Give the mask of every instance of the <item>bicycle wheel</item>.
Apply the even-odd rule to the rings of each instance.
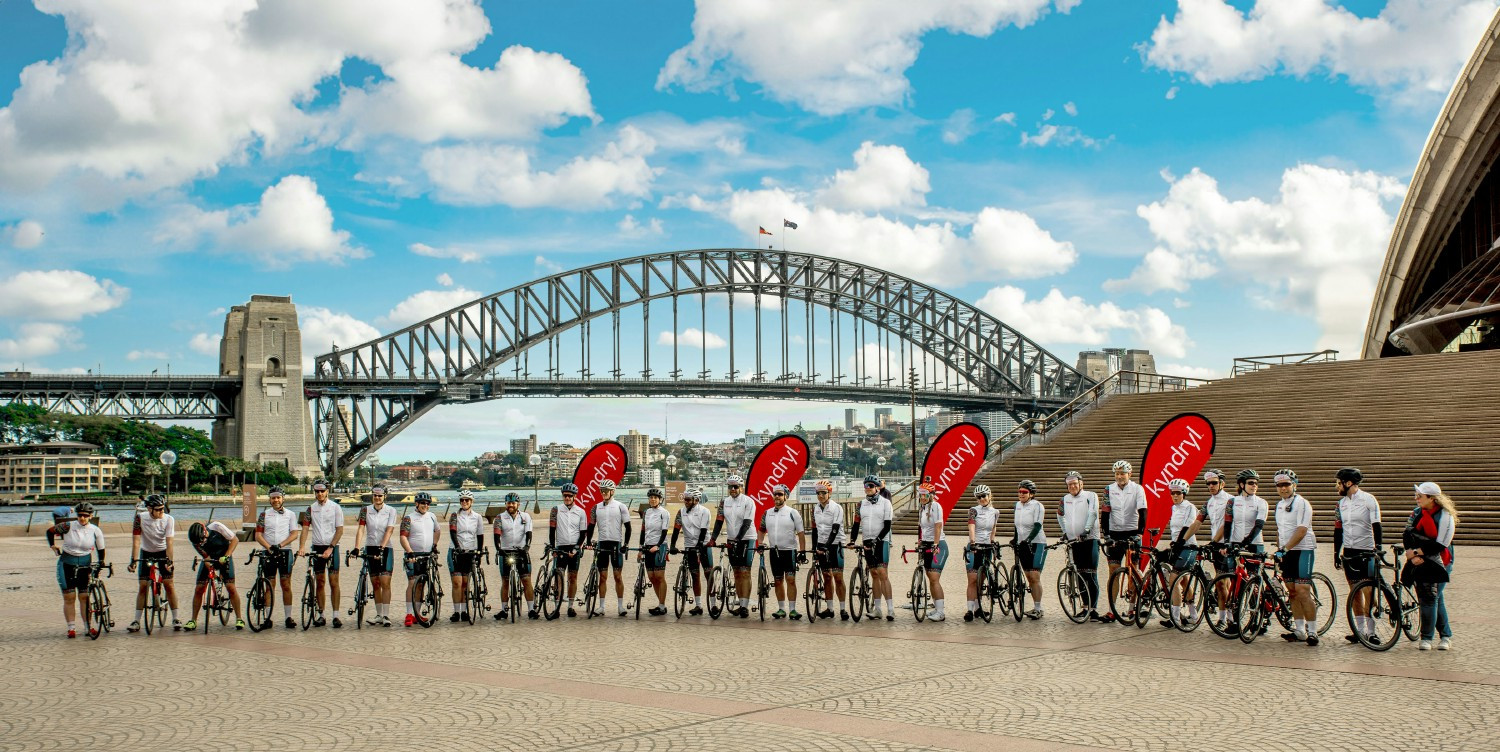
[[[708,611],[711,619],[717,620],[727,607],[727,595],[725,585],[722,581],[724,576],[722,565],[715,565],[708,577],[707,585],[708,589],[707,597]]]
[[[158,583],[152,582],[148,587],[149,593],[147,603],[147,608],[144,614],[144,625],[145,633],[149,636],[153,631],[153,623],[160,617],[161,599],[161,587]]]
[[[804,585],[804,597],[807,619],[809,624],[814,623],[825,608],[827,602],[824,596],[822,574],[815,564],[809,569]]]
[[[1331,579],[1321,573],[1314,573],[1312,577],[1313,597],[1318,617],[1317,635],[1324,635],[1331,627],[1335,619],[1338,606],[1338,596]]]
[[[1381,652],[1388,650],[1398,642],[1402,634],[1401,613],[1396,595],[1389,587],[1371,580],[1364,580],[1356,584],[1350,595],[1347,610],[1347,619],[1351,631],[1362,645],[1374,651]],[[1366,622],[1369,632],[1357,624],[1353,605],[1360,597],[1368,601],[1368,618]]]
[[[258,579],[245,598],[245,612],[250,617],[248,625],[252,632],[259,632],[263,627],[264,622],[270,618],[269,609],[263,609],[265,598],[265,589],[266,585],[264,579]],[[150,618],[148,613],[147,626],[149,635]]]
[[[430,628],[438,616],[438,611],[433,602],[432,596],[435,591],[435,585],[426,573],[420,573],[413,578],[414,591],[422,593],[416,600],[415,606],[414,621],[419,625],[425,628]]]
[[[681,619],[686,610],[691,585],[690,580],[690,574],[687,567],[680,565],[674,585],[674,614],[676,618]]]
[[[218,619],[221,625],[227,625],[230,614],[233,606],[229,603],[227,593],[224,588],[223,581],[216,581],[215,589],[217,590],[216,605]]]
[[[1174,626],[1182,632],[1189,633],[1196,630],[1206,616],[1208,605],[1207,601],[1208,585],[1202,571],[1192,570],[1180,575],[1173,584],[1174,591],[1181,594],[1182,618],[1174,621]]]
[[[590,572],[586,580],[584,592],[585,596],[584,602],[587,618],[591,619],[594,615],[594,608],[598,600],[600,575],[598,568],[591,568]]]
[[[107,598],[104,593],[102,583],[91,583],[87,590],[86,628],[91,639],[97,640],[107,629],[108,621],[108,613]]]
[[[982,569],[980,574],[979,591],[976,596],[980,606],[979,617],[987,623],[991,622],[997,610],[1005,611],[1009,610],[1008,587],[1008,575],[1003,584],[1000,579],[1004,571],[990,564]]]
[[[1020,622],[1025,616],[1024,602],[1027,591],[1027,579],[1019,564],[1013,564],[1010,573],[1010,602],[1011,616],[1016,622]]]
[[[765,622],[766,616],[766,607],[767,597],[770,586],[767,580],[767,572],[762,557],[761,565],[757,570],[756,586],[757,602],[760,620]]]
[[[354,618],[354,622],[357,630],[362,629],[366,605],[369,598],[369,581],[368,576],[362,573],[359,577],[354,595],[354,601],[350,613]]]
[[[635,616],[636,621],[640,619],[641,605],[646,586],[646,576],[644,566],[638,568],[637,579],[634,586],[633,596]]]
[[[867,571],[862,563],[853,571],[849,584],[848,597],[851,616],[854,622],[858,623],[865,615],[870,596],[870,585]]]
[[[316,593],[314,580],[310,574],[305,581],[300,607],[301,626],[304,632],[312,626],[316,613]]]
[[[919,623],[925,621],[929,600],[927,590],[928,584],[924,568],[920,566],[914,570],[911,587],[908,594],[913,614]]]
[[[1269,617],[1265,609],[1264,590],[1265,582],[1258,576],[1245,584],[1240,593],[1235,610],[1239,639],[1247,645],[1254,642]]]
[[[1083,576],[1073,565],[1069,565],[1059,573],[1056,587],[1061,607],[1066,617],[1074,623],[1083,623],[1087,621],[1089,608],[1087,586]]]
[[[1129,626],[1135,623],[1136,615],[1133,609],[1134,594],[1138,589],[1136,580],[1132,570],[1127,566],[1123,566],[1116,569],[1110,576],[1108,582],[1109,605],[1111,613],[1116,616],[1118,623],[1125,626]]]
[[[1205,618],[1214,634],[1225,639],[1236,639],[1236,618],[1234,614],[1236,594],[1234,590],[1235,576],[1231,571],[1217,576],[1210,581],[1205,596],[1205,611],[1212,611],[1205,614]],[[1221,610],[1227,612],[1224,622],[1220,622],[1218,615]]]
[[[1151,620],[1153,608],[1157,601],[1157,595],[1159,588],[1155,570],[1148,570],[1146,577],[1135,590],[1134,595],[1130,602],[1135,615],[1135,624],[1137,628],[1144,629]]]
[[[555,562],[549,561],[548,565],[543,567],[543,576],[541,580],[540,591],[537,597],[545,618],[550,621],[559,618],[561,613],[563,597],[563,584],[560,580],[562,576],[561,571],[555,566]]]
[[[1419,603],[1414,586],[1407,584],[1401,584],[1396,592],[1399,597],[1398,604],[1400,608],[1401,616],[1400,624],[1403,632],[1408,641],[1416,641],[1419,634],[1420,619],[1419,612]]]
[[[509,621],[513,624],[517,620],[522,606],[523,588],[517,566],[512,568],[508,581],[509,594],[507,611]]]

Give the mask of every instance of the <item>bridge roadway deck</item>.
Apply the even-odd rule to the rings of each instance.
[[[1383,655],[1343,643],[1341,621],[1321,648],[1285,644],[1271,636],[1249,646],[1198,633],[1066,623],[1049,591],[1044,621],[918,624],[904,611],[894,623],[795,623],[685,618],[604,619],[380,629],[240,632],[214,626],[211,634],[126,635],[132,577],[120,567],[112,582],[118,629],[97,641],[63,639],[51,554],[37,538],[0,538],[0,655],[6,674],[0,685],[0,748],[14,751],[56,749],[280,749],[853,750],[1300,750],[1366,752],[1371,749],[1494,750],[1493,719],[1500,715],[1499,549],[1463,549],[1450,596],[1457,650],[1420,653],[1408,642]],[[962,564],[955,556],[943,580],[952,593],[962,592]],[[129,542],[115,534],[112,560],[123,564]],[[179,572],[188,574],[185,540],[178,540]],[[911,571],[896,559],[895,581],[905,583]],[[1058,564],[1051,561],[1045,581],[1050,589]],[[346,604],[354,574],[345,570]]]

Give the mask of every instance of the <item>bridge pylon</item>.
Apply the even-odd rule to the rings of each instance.
[[[283,463],[298,477],[321,475],[314,447],[312,422],[304,385],[301,336],[296,307],[289,296],[253,295],[247,304],[232,307],[226,316],[220,348],[220,375],[240,378],[243,385],[234,401],[233,416],[215,419],[211,432],[216,452],[262,464]]]

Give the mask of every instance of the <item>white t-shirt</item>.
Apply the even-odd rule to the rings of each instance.
[[[260,512],[257,521],[257,531],[271,546],[279,546],[291,536],[300,530],[298,515],[283,506],[282,510],[278,513],[274,508],[269,508]],[[287,544],[292,545],[293,541]]]
[[[1100,537],[1099,514],[1099,503],[1097,495],[1093,491],[1083,490],[1078,495],[1068,494],[1062,497],[1060,508],[1060,524],[1065,538],[1076,540],[1096,539]]]
[[[304,514],[303,524],[309,527],[310,535],[310,545],[317,546],[331,545],[336,531],[344,526],[344,512],[337,502],[328,500],[323,502],[313,502]]]
[[[507,512],[502,512],[494,518],[494,532],[500,535],[500,548],[508,550],[516,550],[524,547],[526,534],[534,532],[532,519],[528,513],[520,512],[514,516]]]
[[[969,509],[969,522],[974,528],[974,543],[979,544],[989,544],[994,542],[994,533],[998,518],[998,509],[992,505],[977,505]]]
[[[362,545],[368,547],[380,547],[387,530],[394,526],[398,526],[399,514],[395,508],[384,503],[378,511],[372,504],[361,509],[359,522],[365,525],[365,537]]]
[[[580,505],[576,504],[555,507],[551,512],[550,524],[555,530],[555,545],[560,546],[570,546],[579,544],[587,527],[587,514]]]
[[[725,521],[723,531],[727,533],[730,540],[743,540],[754,541],[757,537],[755,514],[756,505],[752,498],[743,494],[733,496],[727,496],[722,500],[719,511],[719,516]],[[744,535],[737,535],[741,525],[747,520],[751,522]]]
[[[937,534],[938,525],[944,521],[944,513],[940,504],[934,501],[919,506],[919,538],[920,542],[935,543],[941,541],[946,536]]]
[[[1139,532],[1139,510],[1147,508],[1147,500],[1143,488],[1135,481],[1128,481],[1125,487],[1121,488],[1118,483],[1111,483],[1107,488],[1110,511],[1110,528],[1112,533]]]
[[[1300,551],[1316,550],[1316,537],[1312,527],[1312,509],[1310,503],[1298,494],[1294,494],[1292,498],[1278,501],[1276,508],[1278,547],[1285,549],[1299,527],[1307,527],[1306,533],[1298,543],[1288,549]]]
[[[813,515],[815,527],[814,542],[818,544],[844,544],[846,537],[844,511],[841,505],[830,502],[825,502],[814,505]],[[832,539],[833,529],[836,524],[840,528],[836,540]]]
[[[450,531],[455,534],[458,549],[462,551],[477,551],[486,523],[484,517],[471,509],[461,510],[450,515]]]
[[[1343,544],[1346,549],[1375,550],[1375,543],[1373,525],[1381,522],[1379,503],[1374,496],[1360,489],[1353,494],[1340,499],[1338,507],[1338,523],[1343,531]]]
[[[1191,503],[1185,499],[1181,503],[1172,505],[1169,527],[1169,536],[1167,540],[1168,544],[1172,544],[1176,542],[1182,530],[1191,526],[1196,520],[1198,516],[1198,509]],[[1200,544],[1195,533],[1184,542],[1188,545],[1196,546]]]
[[[433,550],[438,536],[439,524],[435,515],[430,511],[423,513],[411,511],[402,519],[401,528],[401,536],[406,538],[413,552],[420,553],[425,553]]]
[[[1264,522],[1268,519],[1269,508],[1266,501],[1257,495],[1233,497],[1226,509],[1226,519],[1231,519],[1228,543],[1240,544],[1254,527],[1257,521]],[[1263,533],[1257,533],[1249,543],[1253,545],[1263,545]]]
[[[890,500],[878,495],[872,497],[867,496],[862,499],[860,504],[857,518],[861,536],[865,539],[874,539],[881,534],[885,522],[893,519],[893,510]]]
[[[1045,531],[1044,523],[1045,509],[1042,503],[1033,498],[1026,502],[1016,502],[1014,516],[1017,539],[1018,543],[1034,543],[1040,545],[1047,545],[1048,540]],[[1040,526],[1034,537],[1031,530]]]
[[[642,511],[643,540],[646,547],[665,545],[667,538],[667,532],[671,523],[669,512],[662,506],[653,507],[649,506]]]
[[[796,534],[804,530],[801,514],[785,504],[779,509],[774,506],[766,511],[761,520],[766,536],[766,543],[770,548],[780,550],[797,550]]]
[[[170,514],[164,514],[160,520],[152,519],[149,511],[136,514],[133,530],[133,535],[139,535],[141,539],[140,553],[165,553],[167,541],[175,536],[175,520]]]
[[[684,546],[692,548],[701,542],[707,544],[709,528],[714,517],[706,506],[699,502],[690,509],[685,507],[680,511],[677,520],[677,525],[680,529]]]
[[[630,522],[629,509],[618,500],[612,499],[598,503],[592,509],[595,531],[595,541],[600,542],[614,542],[618,543],[624,541],[624,527]]]
[[[77,556],[87,555],[99,550],[106,550],[105,536],[99,527],[91,522],[86,525],[82,525],[76,520],[71,520],[60,524],[64,529],[62,533],[60,547],[64,555]]]
[[[1199,518],[1210,522],[1210,529],[1209,534],[1211,539],[1219,533],[1223,526],[1227,505],[1234,498],[1226,492],[1220,491],[1206,498],[1205,505],[1200,513]]]

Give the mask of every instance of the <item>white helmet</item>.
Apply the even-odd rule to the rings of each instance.
[[[729,475],[726,480],[726,486],[739,486],[743,485],[743,478],[738,475]]]
[[[1168,484],[1169,492],[1177,492],[1185,494],[1189,491],[1189,484],[1187,480],[1181,479],[1171,479]]]
[[[603,479],[598,484],[599,491],[614,490],[617,488],[617,484],[613,480],[607,479]]]
[[[974,487],[973,492],[975,497],[987,496],[991,495],[991,490],[989,486],[984,484],[980,484]]]
[[[684,500],[690,500],[697,501],[701,499],[703,492],[696,488],[689,488],[684,491],[683,496]]]
[[[1132,470],[1132,464],[1125,460],[1117,460],[1112,467],[1112,472],[1124,471],[1129,474]]]
[[[1066,473],[1065,478],[1064,477],[1065,482],[1071,481],[1075,479],[1082,481],[1083,477],[1081,473],[1075,470]]]
[[[474,495],[472,491],[468,490],[461,490],[458,495],[459,500],[467,500],[471,501],[474,499]]]

